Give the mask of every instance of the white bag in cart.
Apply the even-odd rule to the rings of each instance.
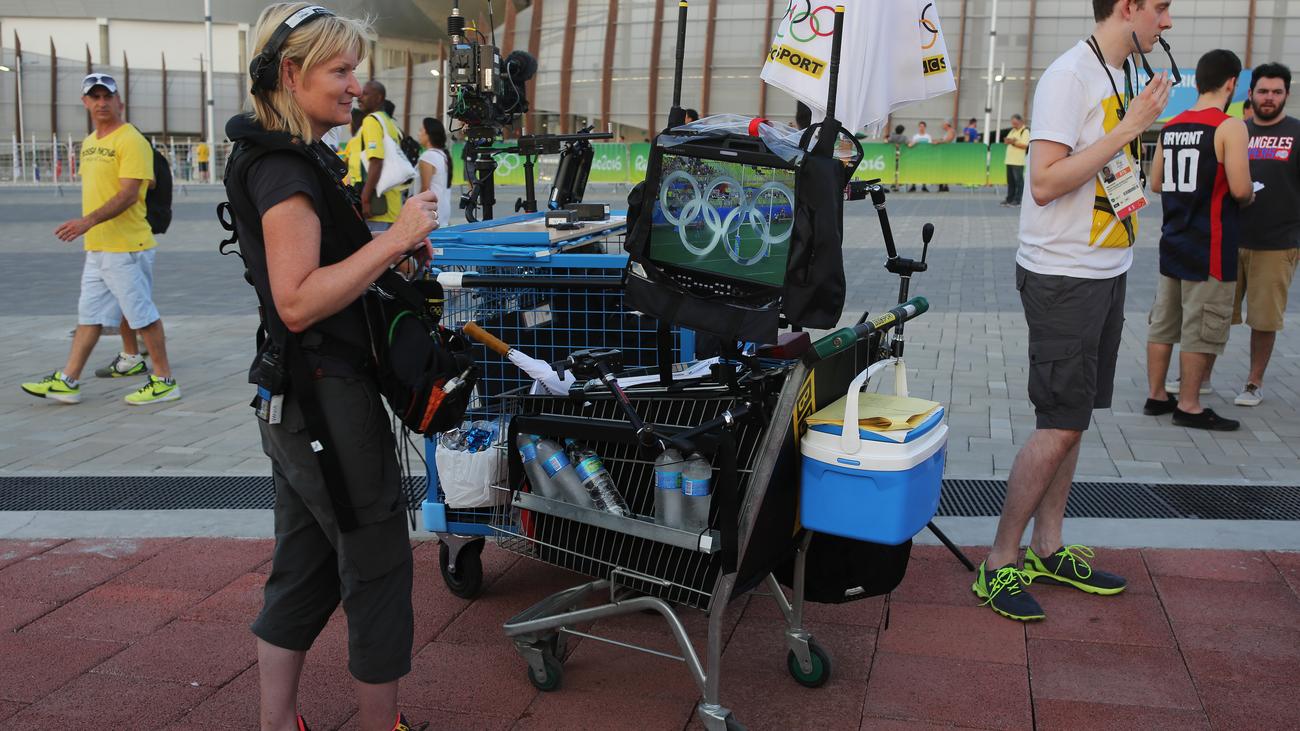
[[[479,452],[447,449],[440,446],[435,450],[434,455],[440,487],[445,497],[445,505],[450,509],[460,509],[490,507],[507,503],[510,496],[507,490],[493,488],[505,485],[505,462],[500,451],[494,446]]]

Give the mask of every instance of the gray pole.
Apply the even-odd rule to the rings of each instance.
[[[997,0],[992,0],[990,22],[987,70],[987,82],[986,103],[984,111],[984,130],[986,149],[986,170],[988,170],[991,160],[992,129],[990,129],[993,101],[994,58],[996,43]]]
[[[213,94],[213,68],[214,64],[213,51],[213,36],[211,6],[211,0],[204,0],[204,5],[206,40],[206,53],[208,61],[204,79],[205,95],[205,106],[207,126],[207,142],[209,150],[211,170],[215,180],[217,152],[215,145],[215,131],[214,122],[215,108]]]

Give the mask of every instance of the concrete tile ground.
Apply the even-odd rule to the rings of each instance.
[[[969,588],[971,577],[942,547],[917,546],[904,582],[892,595],[838,606],[809,605],[807,626],[833,659],[832,679],[822,689],[804,689],[788,677],[781,619],[768,596],[751,594],[729,605],[722,665],[722,700],[753,729],[1283,729],[1300,724],[1294,700],[1300,693],[1300,597],[1283,574],[1300,565],[1300,554],[1202,550],[1103,550],[1097,560],[1134,578],[1134,591],[1114,597],[1087,596],[1063,587],[1031,587],[1049,614],[1046,621],[1025,627],[978,607]],[[52,598],[25,603],[0,602],[0,729],[248,729],[256,726],[258,691],[253,638],[246,628],[259,607],[261,572],[195,572],[197,558],[207,553],[228,564],[261,567],[272,548],[267,540],[189,539],[165,542],[121,541],[96,553],[81,541],[0,541],[0,555],[15,558],[0,570],[0,586],[19,579],[33,594]],[[572,638],[561,690],[541,694],[527,681],[524,664],[499,626],[510,613],[581,578],[488,546],[484,555],[490,581],[481,597],[471,602],[450,596],[437,573],[435,543],[416,543],[416,643],[412,671],[402,683],[401,703],[410,717],[441,729],[700,729],[693,710],[699,693],[681,664],[588,639]],[[299,700],[314,729],[356,729],[354,696],[346,669],[346,621],[340,612],[331,620],[309,655]],[[670,649],[666,627],[655,617],[637,615],[599,623],[593,630],[612,639]],[[84,577],[74,590],[56,575],[31,570],[57,559],[58,574]],[[702,614],[685,617],[699,645]]]

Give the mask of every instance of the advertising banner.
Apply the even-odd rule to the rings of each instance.
[[[878,179],[887,184],[895,183],[896,163],[896,146],[888,143],[862,143],[864,158],[852,177],[857,180],[865,180]]]
[[[624,183],[630,179],[630,164],[628,156],[628,146],[620,143],[592,143],[594,154],[588,182],[607,183]]]
[[[927,184],[984,185],[986,180],[986,146],[975,144],[931,144],[912,147],[901,146],[899,160],[899,184]],[[992,160],[995,167],[1001,167],[1005,146],[995,145],[992,154]]]

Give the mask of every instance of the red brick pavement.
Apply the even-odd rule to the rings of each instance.
[[[1132,589],[1119,597],[1092,597],[1059,587],[1033,587],[1050,618],[1024,627],[976,607],[968,588],[971,578],[941,547],[916,547],[906,580],[892,596],[839,606],[809,605],[806,623],[835,660],[832,678],[823,689],[805,690],[787,677],[781,618],[770,599],[756,595],[734,602],[726,622],[722,699],[749,728],[902,729],[1300,729],[1300,554],[1232,551],[1102,551],[1099,561],[1128,575]],[[184,540],[0,541],[0,729],[169,729],[192,731],[256,728],[258,671],[248,623],[256,612],[271,547],[268,541],[199,538]],[[436,543],[417,543],[416,644],[412,673],[403,683],[401,700],[411,719],[431,720],[435,729],[700,729],[693,712],[698,691],[678,663],[573,637],[562,691],[538,694],[499,625],[511,614],[580,577],[490,548],[483,553],[487,590],[473,602],[450,596],[438,576]],[[315,729],[357,729],[346,660],[345,619],[338,613],[310,653],[302,682],[301,707]],[[637,615],[598,622],[594,632],[671,651],[669,636],[658,617]],[[702,651],[704,617],[690,612],[683,619]]]

